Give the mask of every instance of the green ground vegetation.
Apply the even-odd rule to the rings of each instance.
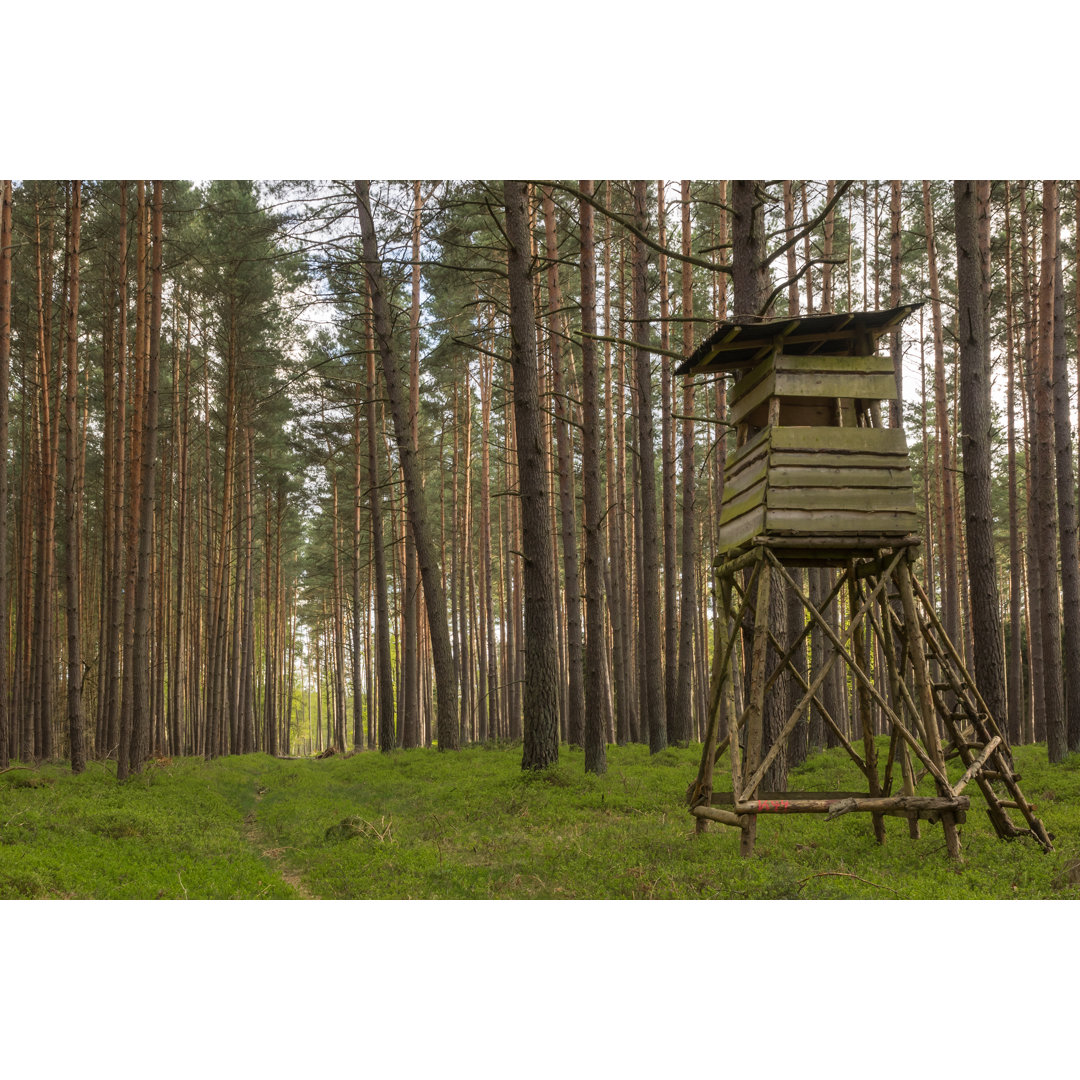
[[[95,763],[77,778],[58,764],[0,774],[0,898],[266,898],[943,899],[1080,898],[1080,754],[1050,767],[1044,746],[1018,747],[1014,758],[1025,790],[1055,837],[1055,852],[1046,855],[1032,839],[1000,842],[989,825],[976,786],[963,834],[963,864],[946,860],[941,826],[924,824],[922,839],[911,840],[904,820],[886,818],[887,843],[876,844],[866,814],[761,817],[754,857],[739,857],[737,832],[715,825],[697,837],[682,798],[698,767],[699,745],[649,755],[645,746],[609,747],[609,770],[603,778],[585,774],[581,751],[563,749],[559,766],[537,774],[520,771],[520,747],[473,747],[451,755],[432,750],[359,754],[327,759],[278,760],[262,755],[157,761],[125,784],[117,784],[112,766]],[[828,791],[857,787],[857,776],[841,750],[816,754],[790,776],[792,788]]]

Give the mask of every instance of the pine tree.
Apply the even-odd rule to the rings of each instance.
[[[555,623],[555,592],[552,574],[553,557],[548,510],[549,495],[545,463],[535,340],[527,186],[518,180],[504,182],[510,308],[511,358],[521,514],[525,601],[525,676],[523,698],[524,747],[522,769],[543,769],[558,761],[558,698]]]

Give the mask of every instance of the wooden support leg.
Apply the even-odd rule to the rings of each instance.
[[[768,645],[768,627],[771,575],[766,566],[759,574],[751,655],[751,666],[746,728],[746,751],[743,775],[743,785],[747,784],[754,776],[762,757],[762,745],[766,657]],[[747,828],[743,830],[740,845],[740,854],[747,857],[753,853],[756,836],[756,815],[752,814]],[[740,794],[743,801],[756,799],[759,784],[755,784],[753,789],[743,786]]]
[[[733,579],[730,564],[724,564],[715,571],[714,583],[717,589],[718,614],[714,626],[714,645],[710,684],[709,709],[702,756],[697,779],[690,792],[689,801],[692,808],[697,805],[709,805],[712,792],[712,781],[715,763],[728,744],[737,728],[734,699],[734,639],[737,635],[739,623],[745,611],[746,598],[742,603],[735,619],[735,629],[731,630]],[[721,714],[725,705],[729,731],[723,740],[719,739]],[[758,551],[755,555],[757,561],[751,576],[751,584],[762,565],[762,554]],[[705,827],[699,817],[696,832],[704,831]],[[732,761],[738,760],[737,740]],[[742,557],[734,563],[743,562]]]
[[[874,737],[871,708],[871,697],[866,685],[859,681],[857,688],[857,700],[863,735],[866,771],[871,797],[881,796],[881,787],[877,764],[877,752]],[[867,637],[861,621],[853,629],[852,638],[853,656],[861,668],[869,675],[870,668]],[[856,612],[860,606],[860,599],[853,561],[847,567],[849,598],[849,611]],[[874,813],[872,819],[875,837],[880,844],[885,842],[884,820],[882,814]]]
[[[701,800],[707,807],[712,791],[712,782],[719,725],[720,702],[725,675],[725,662],[728,612],[726,603],[718,602],[717,616],[715,620],[713,662],[710,680],[709,716],[697,784],[696,801]],[[700,834],[707,830],[707,819],[699,816],[695,820],[695,832]],[[719,575],[714,575],[714,585],[720,584]],[[729,583],[725,592],[730,595]]]
[[[742,764],[738,736],[733,673],[735,665],[735,659],[731,637],[739,635],[739,628],[737,623],[729,625],[726,620],[727,614],[732,611],[732,578],[728,578],[720,582],[720,599],[725,616],[723,648],[728,658],[726,669],[726,677],[723,683],[721,694],[721,700],[727,720],[733,795],[735,801],[739,801]]]
[[[922,716],[928,756],[945,773],[945,764],[934,707],[921,629],[912,589],[910,569],[906,560],[901,560],[897,568],[897,580],[904,611],[904,624],[909,654],[913,667],[918,702]],[[960,859],[960,840],[954,814],[948,812],[942,812],[942,823],[946,841],[946,849],[950,858]],[[952,794],[936,780],[940,796]]]
[[[897,651],[897,646],[892,633],[892,623],[887,598],[883,604],[883,616],[880,627],[882,650],[885,657],[888,678],[895,709],[898,713],[902,710],[902,694],[906,689],[902,676],[903,662]],[[902,779],[902,791],[905,796],[913,796],[915,788],[913,771],[908,745],[901,739],[897,739],[897,750],[899,755]],[[917,814],[908,814],[909,837],[917,840],[920,836],[919,820]],[[894,738],[898,734],[894,725]]]

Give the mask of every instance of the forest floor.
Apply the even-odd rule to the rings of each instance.
[[[1049,855],[1027,837],[1004,843],[995,837],[973,784],[960,865],[946,859],[941,826],[923,824],[922,839],[909,839],[906,820],[886,818],[886,844],[875,843],[867,814],[761,816],[755,856],[740,858],[736,831],[714,825],[697,837],[683,799],[698,766],[699,744],[650,755],[644,746],[609,747],[606,776],[585,775],[581,750],[562,748],[559,766],[533,775],[520,771],[520,746],[472,747],[451,755],[425,750],[357,754],[326,759],[277,760],[264,755],[154,761],[139,775],[118,785],[113,764],[94,763],[78,778],[57,763],[0,774],[0,898],[256,899],[263,898],[891,899],[1080,898],[1080,754],[1051,767],[1041,745],[1014,751],[1022,788],[1056,839]],[[841,750],[813,756],[789,777],[792,789],[841,790],[856,787],[857,776]]]

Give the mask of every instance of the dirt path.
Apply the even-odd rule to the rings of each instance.
[[[263,848],[264,839],[256,822],[256,809],[252,809],[244,818],[246,840],[259,852],[263,858],[270,860],[275,871],[297,894],[300,899],[320,899],[307,889],[300,876],[288,868],[282,857],[286,849],[278,847]],[[262,799],[265,789],[259,787],[256,792],[256,804]]]

